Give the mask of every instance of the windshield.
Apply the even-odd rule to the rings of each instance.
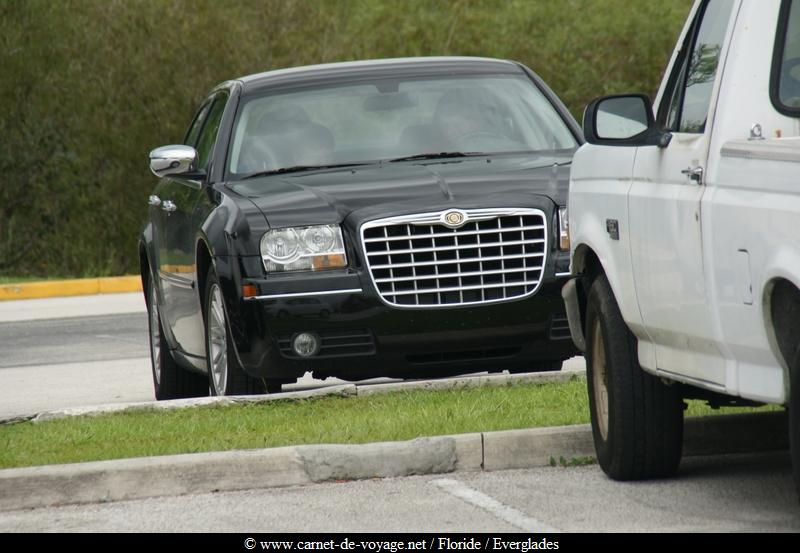
[[[325,166],[393,159],[447,152],[477,153],[548,152],[577,148],[575,138],[551,103],[525,75],[495,75],[424,77],[353,82],[269,93],[244,99],[237,115],[229,158],[229,176],[234,180],[251,174],[302,166]]]

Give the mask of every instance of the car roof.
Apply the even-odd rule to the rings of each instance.
[[[413,57],[407,58],[381,59],[321,64],[288,68],[253,74],[235,79],[242,84],[244,94],[266,88],[288,84],[300,84],[307,82],[352,77],[367,74],[380,77],[382,73],[388,76],[397,76],[430,73],[434,74],[444,71],[462,74],[477,73],[519,73],[523,71],[520,65],[513,61],[478,57]]]

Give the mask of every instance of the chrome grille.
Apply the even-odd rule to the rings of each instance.
[[[444,225],[445,215],[453,210],[382,219],[365,223],[360,231],[368,268],[373,282],[383,301],[392,306],[412,308],[477,304],[515,299],[534,293],[539,285],[546,259],[547,235],[546,217],[540,209],[482,209],[459,211],[467,221],[457,229]]]

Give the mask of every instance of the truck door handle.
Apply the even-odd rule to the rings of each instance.
[[[697,182],[698,184],[702,183],[704,171],[703,167],[699,166],[689,167],[681,171],[682,174],[687,176],[691,180]]]
[[[165,200],[162,204],[162,210],[163,210],[169,213],[174,212],[177,208],[176,204],[173,202],[169,200]]]

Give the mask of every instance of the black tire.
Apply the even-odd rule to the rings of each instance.
[[[798,499],[800,499],[800,349],[799,347],[791,367],[790,378],[789,419],[790,446],[791,456],[795,486],[798,494]]]
[[[606,276],[602,275],[593,282],[588,298],[586,328],[586,366],[593,435],[598,462],[605,473],[614,480],[634,480],[668,477],[676,472],[681,459],[683,432],[683,401],[677,387],[664,384],[661,380],[643,371],[638,363],[637,340],[626,326]]]
[[[509,374],[514,374],[538,372],[552,372],[561,370],[563,365],[563,361],[542,361],[534,363],[530,368],[512,369],[508,370]]]
[[[202,375],[190,371],[178,365],[172,356],[168,343],[164,336],[154,279],[150,277],[146,284],[146,297],[148,312],[148,323],[150,338],[151,367],[156,400],[164,400],[208,396],[208,382]]]
[[[238,363],[235,351],[231,340],[225,307],[219,282],[212,265],[208,271],[205,290],[203,312],[208,378],[206,385],[212,396],[245,395],[264,393],[265,389],[262,380],[249,376]],[[216,351],[219,355],[217,363],[212,363],[212,351]],[[218,307],[215,318],[211,312],[212,306]],[[212,345],[212,333],[215,339]],[[215,329],[220,331],[215,334]]]

